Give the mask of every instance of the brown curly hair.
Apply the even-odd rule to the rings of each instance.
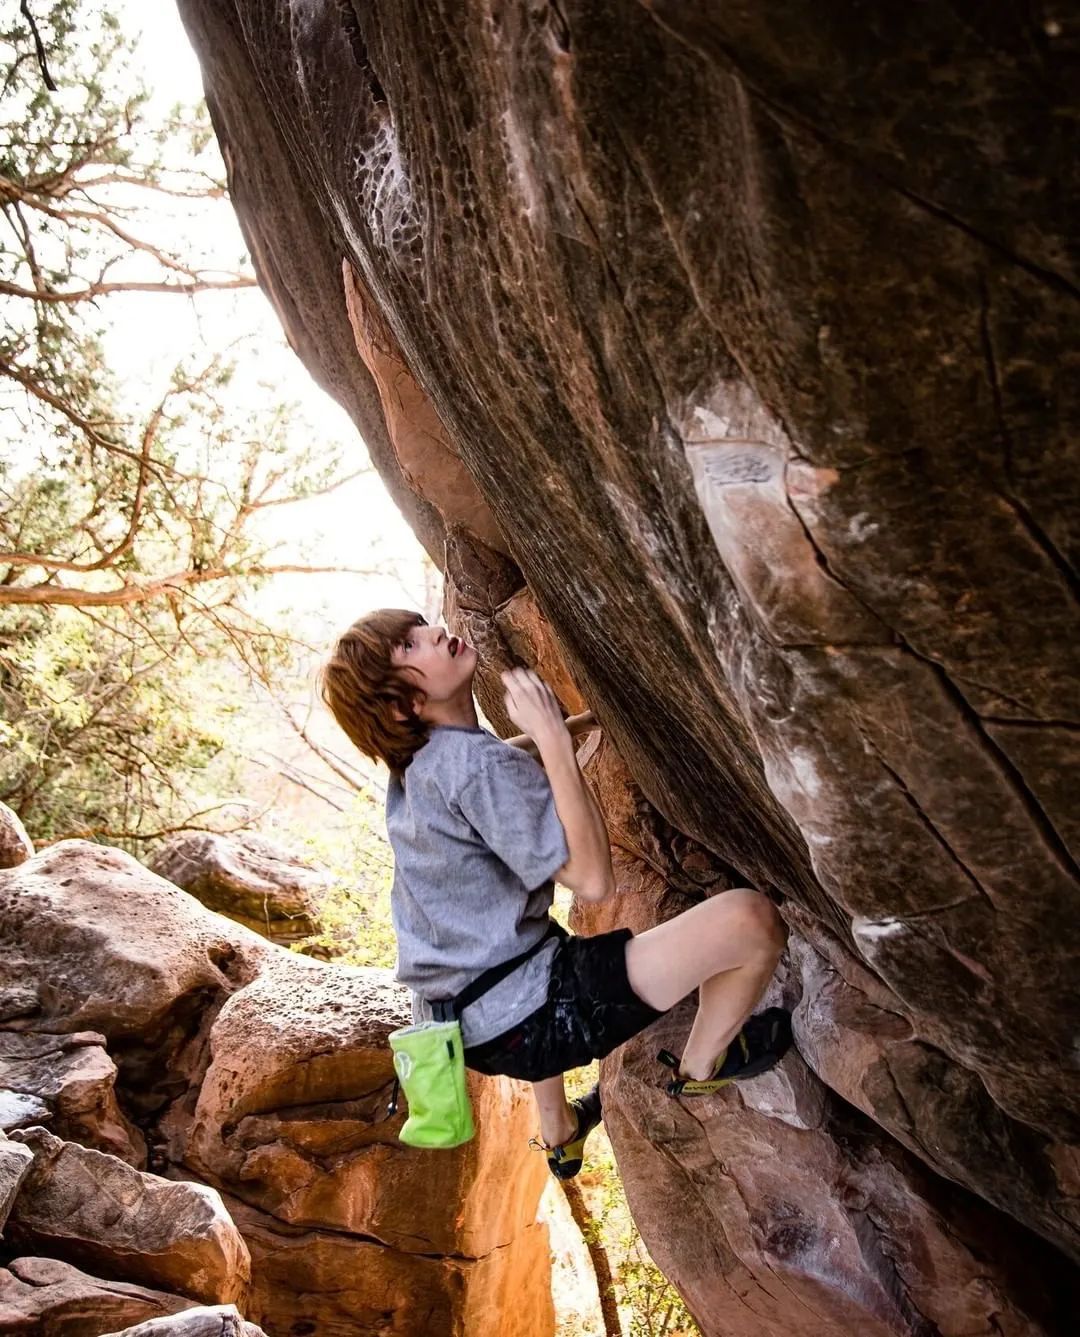
[[[382,609],[369,613],[352,624],[338,639],[318,676],[322,698],[341,728],[363,754],[386,763],[395,774],[403,772],[418,749],[428,740],[428,726],[411,711],[420,690],[408,682],[392,663],[391,654],[412,627],[426,623],[420,613],[399,609]],[[407,717],[398,719],[395,710]]]

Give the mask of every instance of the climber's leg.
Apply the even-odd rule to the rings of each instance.
[[[637,936],[626,945],[627,976],[636,994],[651,1007],[664,1011],[700,985],[698,1012],[680,1065],[682,1075],[700,1080],[712,1075],[717,1059],[739,1031],[770,980],[785,942],[786,930],[772,902],[755,890],[737,889],[719,894],[680,915]]]
[[[538,1109],[542,1139],[547,1146],[552,1147],[562,1144],[573,1138],[577,1130],[578,1121],[576,1113],[566,1098],[563,1074],[531,1084]]]

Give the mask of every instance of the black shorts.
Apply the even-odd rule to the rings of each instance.
[[[662,1015],[638,997],[629,984],[624,950],[633,933],[626,928],[590,937],[570,936],[559,942],[554,953],[547,1001],[521,1022],[498,1037],[463,1051],[466,1067],[488,1075],[505,1075],[534,1083],[602,1058]]]

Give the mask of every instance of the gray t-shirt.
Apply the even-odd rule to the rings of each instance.
[[[412,990],[414,1021],[431,1019],[426,1000],[453,997],[482,972],[534,946],[546,932],[554,890],[551,877],[568,859],[567,843],[545,772],[533,758],[481,728],[436,726],[399,779],[392,778],[387,791],[386,827],[396,863],[390,904],[398,948],[397,979]],[[464,1011],[461,1020],[465,1047],[484,1043],[516,1025],[546,1001],[554,939]]]

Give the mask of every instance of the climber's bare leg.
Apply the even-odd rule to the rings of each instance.
[[[533,1083],[532,1086],[539,1113],[542,1139],[547,1146],[554,1147],[569,1141],[577,1131],[577,1117],[567,1101],[562,1074]]]
[[[770,980],[786,941],[786,931],[774,904],[757,891],[736,888],[713,897],[678,916],[633,938],[627,945],[626,958],[629,981],[636,994],[657,1010],[666,1010],[700,985],[698,1011],[679,1067],[682,1075],[699,1081],[710,1077],[716,1060],[752,1012]]]

